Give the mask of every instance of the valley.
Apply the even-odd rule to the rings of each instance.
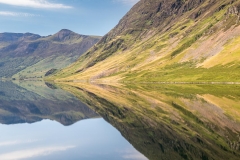
[[[96,36],[87,36],[78,34],[73,32],[69,30],[64,29],[53,35],[42,37],[39,35],[28,33],[23,34],[19,33],[0,33],[0,77],[3,78],[23,80],[26,79],[42,79],[49,70],[54,69],[61,69],[69,65],[77,60],[81,54],[82,54],[99,41],[100,37]]]

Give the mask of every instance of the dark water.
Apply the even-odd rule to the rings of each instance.
[[[146,159],[155,160],[194,159],[209,160],[214,159],[219,160],[231,159],[236,160],[240,159],[240,86],[235,85],[129,85],[115,86],[77,83],[69,85],[58,85],[40,82],[0,82],[0,129],[1,133],[0,140],[0,160],[11,159],[93,159],[106,159],[113,160],[124,159],[137,160]]]

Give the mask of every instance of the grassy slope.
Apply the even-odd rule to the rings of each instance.
[[[46,73],[51,69],[53,68],[56,69],[60,69],[66,67],[70,64],[74,62],[79,57],[77,56],[68,56],[62,55],[64,56],[54,56],[48,57],[40,61],[35,64],[28,67],[14,75],[11,77],[18,79],[21,77],[34,78],[43,78]]]
[[[162,81],[218,81],[223,82],[234,81],[232,82],[240,81],[239,63],[240,49],[239,43],[240,31],[238,16],[230,11],[231,6],[238,6],[239,0],[232,5],[229,4],[229,1],[216,1],[213,3],[206,1],[199,6],[186,12],[176,19],[178,21],[170,22],[167,30],[165,26],[160,32],[157,27],[152,27],[148,31],[144,28],[151,24],[149,19],[141,30],[132,33],[124,32],[110,38],[105,43],[100,43],[84,55],[74,64],[58,73],[53,77],[48,78],[67,81],[72,80],[89,80],[112,81],[143,81],[147,82]],[[120,45],[126,45],[128,49],[123,49],[114,44],[118,40],[123,40]],[[198,12],[201,12],[205,6],[209,8],[196,18],[190,18]],[[140,38],[136,38],[139,34],[138,32],[143,34],[147,32],[144,36]],[[106,46],[113,44],[107,51]],[[116,32],[116,28],[108,34]]]
[[[98,41],[102,37],[96,36],[90,36],[80,35],[76,33],[72,32],[68,30],[62,30],[57,33],[51,36],[43,37],[39,37],[35,39],[26,38],[26,37],[19,40],[8,42],[1,42],[0,46],[1,52],[0,68],[1,67],[0,73],[0,77],[10,77],[18,79],[25,78],[43,78],[47,71],[53,68],[58,69],[66,67],[77,60],[77,58],[87,50]],[[18,47],[13,47],[15,43]]]
[[[61,55],[53,55],[49,57],[47,57],[32,65],[31,65],[23,70],[22,70],[11,77],[18,79],[21,77],[34,78],[43,78],[44,76],[47,72],[48,71],[53,68],[56,69],[60,69],[66,67],[72,63],[76,61],[79,56],[78,54],[73,55],[72,53],[65,53]],[[55,42],[53,43],[62,44],[69,44],[67,45],[76,44],[81,44],[82,41],[87,41],[86,39],[90,40],[88,41],[92,41],[95,39],[99,39],[102,37],[96,36],[90,36],[87,38],[79,38],[77,35],[76,37],[72,37],[72,38],[63,42]],[[47,40],[51,41],[54,39],[50,39],[53,37],[49,36],[51,37],[44,38],[41,40]],[[32,57],[27,57],[27,59],[30,58]]]

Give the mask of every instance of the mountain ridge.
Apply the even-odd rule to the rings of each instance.
[[[92,46],[99,41],[100,37],[98,36],[90,36],[78,34],[69,30],[63,29],[53,35],[45,36],[41,36],[36,34],[28,33],[0,33],[0,72],[0,77],[20,79],[31,78],[39,78],[43,77],[46,72],[51,69],[60,69],[76,61],[78,57],[86,51]]]

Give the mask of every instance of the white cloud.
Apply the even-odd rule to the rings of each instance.
[[[72,8],[71,6],[63,5],[65,4],[53,3],[49,2],[49,0],[0,0],[0,3],[10,5],[26,7],[36,8],[53,9],[63,9]]]
[[[9,141],[7,142],[2,142],[0,143],[0,147],[3,146],[9,146],[19,144],[21,143],[18,141]],[[0,12],[0,14],[1,14],[1,13]]]
[[[116,2],[120,2],[127,5],[133,5],[140,1],[141,0],[115,0]]]
[[[14,12],[4,11],[0,11],[0,16],[13,16],[18,17],[16,16],[23,17],[29,17],[38,16],[33,14],[28,13]]]
[[[11,146],[20,144],[24,144],[36,142],[39,140],[29,140],[25,141],[27,140],[23,141],[19,141],[17,140],[15,141],[10,141],[0,142],[0,147]]]
[[[13,152],[5,153],[7,154],[2,154],[0,155],[0,159],[9,160],[14,160],[19,159],[17,160],[23,159],[35,157],[40,156],[44,156],[54,153],[54,152],[65,151],[72,148],[75,148],[75,146],[67,146],[65,147],[55,147],[39,148],[35,149],[23,150]]]

